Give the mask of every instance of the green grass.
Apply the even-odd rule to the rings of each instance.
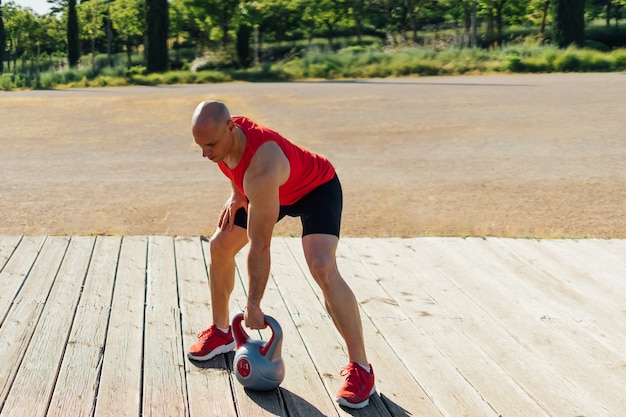
[[[490,50],[483,49],[449,48],[441,52],[420,48],[406,48],[390,51],[379,49],[359,50],[351,47],[334,54],[313,51],[301,58],[297,58],[283,64],[282,68],[293,79],[320,78],[326,79],[444,75],[480,74],[489,73],[563,72],[601,72],[626,70],[625,60],[626,49],[619,49],[609,52],[603,52],[591,49],[570,48],[562,50],[551,46],[527,45],[518,45]]]
[[[297,56],[285,61],[274,63],[265,63],[254,68],[242,69],[217,69],[198,71],[180,70],[148,74],[143,66],[137,65],[127,69],[122,62],[113,67],[97,66],[96,72],[90,65],[76,69],[54,70],[30,74],[0,74],[0,90],[25,89],[40,89],[107,86],[217,83],[236,81],[283,81],[309,79],[332,79],[419,76],[503,73],[588,72],[626,71],[626,48],[604,52],[596,49],[571,47],[563,49],[531,42],[526,42],[498,48],[487,49],[449,48],[439,52],[426,48],[398,48],[389,50],[378,46],[352,46],[333,52],[316,47],[310,49],[301,57]]]

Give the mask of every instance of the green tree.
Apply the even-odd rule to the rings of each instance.
[[[289,33],[298,29],[301,24],[301,14],[299,1],[269,0],[259,1],[245,2],[245,6],[247,21],[254,26],[258,26],[263,34],[280,42],[286,39]]]
[[[145,49],[146,53],[147,68],[148,72],[162,72],[168,69],[168,54],[167,41],[169,30],[168,0],[146,0],[146,26],[147,32]]]
[[[360,44],[362,43],[362,38],[364,27],[364,22],[366,18],[367,12],[367,4],[366,0],[346,0],[346,5],[348,8],[348,12],[350,16],[354,21],[355,26],[355,30],[357,38],[357,43]]]
[[[404,0],[370,0],[370,5],[372,12],[372,18],[371,18],[373,25],[384,33],[384,42],[388,45],[393,45],[396,41],[394,37],[394,34],[402,31],[406,16]]]
[[[193,0],[171,0],[169,8],[169,24],[171,36],[177,39],[181,38],[189,41],[197,47],[198,52],[203,52],[206,48],[209,38],[210,31],[212,26],[211,20],[204,8],[194,5]]]
[[[68,58],[69,65],[73,68],[77,66],[80,56],[80,46],[79,35],[78,18],[76,6],[76,0],[69,0],[68,5],[68,11],[67,15],[68,19],[67,26]]]
[[[573,43],[579,45],[583,45],[584,35],[584,26],[585,0],[552,0],[554,17],[553,26],[553,38],[560,47],[566,47]]]
[[[241,0],[194,0],[193,4],[198,7],[204,9],[210,17],[213,24],[219,27],[222,33],[222,37],[221,42],[223,47],[227,47],[229,40],[229,32],[233,24],[233,21],[240,7]]]
[[[10,61],[12,58],[13,64],[13,71],[16,72],[17,62],[18,58],[22,60],[22,67],[24,67],[27,58],[33,58],[36,53],[37,38],[40,33],[35,17],[29,9],[25,9],[10,2],[3,6],[3,16],[5,20],[5,30],[8,47],[8,68],[10,71]]]
[[[123,42],[127,55],[127,65],[129,68],[132,64],[132,53],[133,47],[137,46],[142,41],[142,36],[145,30],[145,4],[144,0],[116,0],[111,3],[110,12],[111,21],[118,38]]]
[[[301,7],[303,7],[302,20],[306,22],[309,30],[309,43],[311,43],[315,29],[320,28],[325,29],[329,47],[331,48],[336,28],[341,21],[347,17],[349,5],[343,0],[301,0]]]
[[[80,29],[79,38],[83,41],[90,42],[91,58],[92,69],[95,71],[96,42],[103,37],[105,33],[103,29],[103,9],[100,0],[87,0],[81,2],[77,7],[78,18]]]
[[[0,74],[4,73],[4,61],[6,46],[6,34],[4,24],[4,20],[2,10],[3,9],[2,4],[0,0]]]

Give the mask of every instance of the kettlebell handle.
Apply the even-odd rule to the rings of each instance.
[[[273,360],[278,347],[279,349],[282,345],[282,329],[276,320],[272,317],[268,315],[264,315],[265,324],[269,326],[272,331],[272,335],[270,339],[261,346],[259,350],[262,356],[266,356],[272,360]],[[242,324],[244,317],[244,312],[240,311],[233,317],[232,326],[233,335],[235,339],[236,347],[238,349],[249,341],[250,337],[244,329]]]

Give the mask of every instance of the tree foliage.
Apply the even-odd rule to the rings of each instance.
[[[78,65],[80,53],[90,54],[92,66],[97,55],[106,52],[126,52],[126,65],[130,67],[139,55],[132,52],[143,51],[144,64],[150,72],[165,71],[169,66],[168,45],[176,47],[176,60],[182,47],[192,49],[197,56],[212,51],[230,57],[230,62],[245,66],[250,63],[251,43],[256,39],[255,56],[260,53],[260,60],[277,59],[286,55],[297,56],[298,52],[291,51],[295,42],[300,41],[298,48],[320,43],[319,38],[326,38],[324,49],[338,49],[338,38],[352,37],[351,44],[375,43],[390,47],[398,45],[424,45],[439,50],[449,45],[469,47],[473,5],[475,1],[479,46],[500,46],[513,40],[512,29],[541,41],[566,46],[572,43],[582,44],[586,20],[603,19],[617,37],[617,42],[605,42],[608,48],[623,45],[624,31],[618,24],[626,13],[626,0],[69,0],[48,0],[52,5],[50,13],[41,16],[10,1],[0,0],[0,55],[4,52],[1,69],[15,70],[17,63],[29,61],[41,55],[63,55],[72,67]],[[262,45],[274,44],[272,51],[264,50]]]
[[[132,53],[133,49],[143,42],[143,36],[146,26],[144,18],[145,14],[145,0],[116,0],[111,3],[110,8],[110,18],[114,29],[118,38],[123,44],[126,50],[127,56],[127,66],[132,66]]]

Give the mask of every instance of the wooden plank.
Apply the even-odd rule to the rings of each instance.
[[[607,240],[597,240],[597,247],[602,249],[607,255],[611,257],[610,262],[616,265],[621,265],[622,269],[626,269],[626,239],[611,239]],[[617,282],[624,285],[623,278]],[[626,291],[622,291],[621,293],[626,296]]]
[[[0,328],[0,355],[3,359],[0,363],[0,404],[4,404],[5,400],[8,395],[15,377],[23,360],[34,332],[36,328],[49,293],[66,251],[70,238],[60,237],[62,238],[48,238],[44,244],[38,257],[4,322]]]
[[[538,241],[533,240],[527,243],[537,246],[543,252],[552,257],[557,266],[561,269],[561,274],[556,274],[555,278],[566,280],[567,285],[577,289],[594,305],[598,307],[605,307],[611,310],[619,306],[624,299],[623,295],[626,290],[626,286],[623,282],[623,269],[616,267],[614,263],[605,258],[603,251],[595,249],[593,244],[586,245],[580,241],[563,240],[559,241],[542,240]]]
[[[608,302],[607,298],[593,291],[597,286],[581,286],[580,282],[589,279],[589,273],[584,272],[578,264],[585,257],[576,251],[571,252],[576,262],[571,262],[545,249],[545,244],[526,240],[498,240],[491,243],[496,247],[509,251],[519,258],[526,265],[526,270],[519,271],[525,276],[525,282],[534,286],[544,293],[552,300],[557,300],[563,309],[557,317],[571,321],[569,328],[573,331],[580,330],[617,354],[626,351],[626,324],[616,312],[620,310],[621,306],[626,305],[626,298],[613,304]],[[554,324],[564,321],[551,317],[545,316],[545,323]],[[611,263],[619,268],[618,258],[608,259],[604,263]],[[601,279],[608,275],[596,274],[594,280]],[[591,249],[585,247],[579,248],[586,252]],[[600,245],[602,241],[596,241],[593,246]],[[618,290],[614,297],[620,297]],[[567,244],[563,240],[562,245]]]
[[[19,245],[0,273],[0,288],[3,288],[0,292],[0,325],[2,325],[13,300],[16,296],[24,282],[45,240],[45,236],[27,236],[22,239]]]
[[[145,289],[147,254],[147,236],[123,237],[120,250],[105,346],[94,417],[128,417],[141,415],[142,356]]]
[[[471,410],[482,410],[480,414],[489,415],[493,411],[473,386],[469,385],[466,377],[447,353],[442,353],[436,336],[440,334],[445,341],[453,340],[456,335],[452,332],[444,332],[438,327],[436,335],[432,335],[419,319],[423,317],[421,313],[410,308],[406,311],[401,303],[402,290],[407,290],[415,286],[410,277],[399,277],[394,268],[378,256],[382,249],[379,241],[367,240],[370,245],[363,245],[364,239],[343,239],[339,251],[338,261],[347,272],[346,279],[359,297],[363,309],[377,325],[381,340],[388,344],[389,353],[380,357],[378,370],[382,368],[381,390],[386,387],[388,398],[396,398],[400,406],[414,413],[437,415],[441,413],[453,415],[465,415]],[[404,368],[409,377],[400,387],[390,383],[385,384],[386,380],[393,380],[397,368]],[[417,335],[413,342],[405,336],[405,333]],[[388,369],[387,364],[393,364],[392,357],[399,362]],[[434,376],[425,374],[435,369]],[[417,349],[418,345],[423,348],[424,352]]]
[[[176,265],[182,320],[183,344],[186,349],[197,341],[196,334],[211,325],[211,298],[207,270],[200,238],[176,237],[175,242]],[[236,412],[230,383],[230,377],[225,355],[218,355],[217,357],[205,362],[188,361],[186,378],[189,397],[189,410],[190,416],[210,416],[221,417],[236,416]]]
[[[625,325],[618,319],[613,321],[619,323],[615,328],[607,327],[604,317],[618,317],[624,303],[611,304],[602,294],[594,294],[592,290],[584,295],[582,302],[572,304],[563,297],[546,296],[541,285],[528,285],[534,280],[528,277],[533,274],[522,267],[514,265],[517,258],[510,258],[507,251],[497,250],[509,271],[514,269],[524,285],[528,287],[530,300],[541,302],[542,307],[549,306],[555,314],[551,316],[542,316],[542,323],[549,327],[553,349],[559,349],[558,357],[563,361],[562,366],[567,375],[588,391],[601,407],[605,407],[611,410],[626,410],[626,397],[611,395],[611,391],[617,393],[626,382],[626,367],[622,366],[626,361],[622,342],[612,342],[618,339],[624,340]],[[606,276],[617,269],[608,260],[600,264],[596,273],[588,266],[602,256],[601,250],[593,249],[593,244],[581,246],[578,241],[550,241],[549,245],[562,248],[560,253],[570,253],[567,258],[568,266],[578,266],[587,265],[587,272],[596,283],[602,276]],[[572,370],[570,364],[580,355],[589,359]],[[576,286],[575,279],[557,271],[556,274],[570,282],[569,286]],[[595,376],[603,380],[602,388],[590,383]],[[483,246],[491,251],[496,251],[496,245],[487,242]],[[597,323],[601,324],[606,332],[598,331]],[[590,320],[587,312],[591,312],[595,319]],[[530,308],[533,303],[527,300],[526,305]],[[540,294],[544,294],[546,301],[542,300]],[[564,248],[570,248],[572,251],[565,252]]]
[[[73,237],[71,241],[47,300],[36,329],[2,410],[3,417],[28,415],[33,417],[46,415],[49,402],[57,377],[59,365],[66,348],[66,344],[88,265],[95,239],[91,237]]]
[[[429,415],[448,414],[449,409],[430,388],[455,372],[465,379],[466,388],[457,388],[457,375],[447,387],[449,396],[463,396],[473,389],[492,410],[467,410],[467,415],[492,415],[496,410],[503,415],[590,415],[619,416],[626,404],[620,390],[626,382],[623,354],[625,343],[623,279],[619,276],[626,266],[626,241],[528,241],[501,239],[444,239],[434,238],[377,240],[342,239],[338,253],[339,267],[360,300],[367,349],[376,371],[380,397],[373,398],[373,407],[349,412],[334,405],[334,393],[340,382],[335,373],[346,363],[343,342],[325,311],[320,291],[308,272],[299,239],[276,238],[272,246],[272,274],[262,306],[282,323],[285,334],[284,357],[288,361],[287,378],[279,390],[259,395],[244,390],[231,376],[232,353],[197,367],[182,357],[197,332],[211,323],[206,268],[206,243],[194,238],[151,237],[151,265],[146,272],[147,237],[134,237],[114,238],[25,237],[13,250],[0,274],[9,270],[21,281],[10,301],[0,332],[0,405],[0,415],[84,415],[93,412],[95,416],[156,414],[172,415],[163,403],[169,394],[183,415],[307,416],[340,415]],[[230,307],[234,313],[245,305],[247,279],[245,249],[237,258],[237,280]],[[161,340],[162,347],[148,341],[148,323],[146,327],[146,359],[141,358],[146,274],[150,283],[152,340]],[[141,389],[165,374],[161,385],[174,385],[173,393],[143,399]],[[110,297],[116,249],[121,250],[105,344],[103,337]],[[30,244],[29,262],[16,258],[24,242],[40,240],[42,245]],[[205,376],[215,371],[222,377],[219,383]],[[415,404],[409,404],[409,387],[414,387]],[[154,349],[152,362],[148,363],[148,343]],[[153,369],[157,360],[167,370]],[[153,306],[164,305],[160,313]],[[147,372],[142,380],[142,364]],[[225,401],[215,405],[216,397]]]
[[[443,415],[460,415],[472,413],[472,401],[483,402],[484,413],[489,414],[513,416],[543,416],[547,415],[515,382],[497,363],[461,331],[457,329],[456,323],[465,319],[447,311],[446,306],[439,303],[421,288],[417,290],[421,280],[431,278],[406,261],[414,255],[400,240],[366,239],[355,239],[348,242],[354,251],[349,259],[362,259],[374,274],[372,278],[379,282],[388,298],[387,303],[395,305],[406,317],[406,322],[400,326],[382,328],[381,332],[389,343],[396,347],[395,339],[406,332],[417,332],[430,341],[449,363],[433,364],[429,371],[413,370],[435,402],[441,405]],[[408,368],[415,368],[416,363],[426,360],[408,352],[400,355]],[[365,306],[376,303],[367,298]],[[450,389],[455,380],[459,388]],[[440,378],[432,373],[443,374]]]
[[[9,258],[10,258],[22,238],[22,235],[14,235],[16,236],[8,235],[0,235],[0,272],[1,272]]]
[[[482,305],[464,293],[463,288],[456,284],[453,279],[457,274],[467,274],[467,269],[451,264],[449,255],[444,255],[434,244],[437,238],[403,239],[399,245],[406,245],[413,252],[404,256],[390,257],[390,267],[403,269],[414,277],[414,283],[403,288],[405,302],[422,302],[420,316],[429,317],[434,306],[440,305],[458,332],[464,334],[506,372],[524,392],[536,402],[540,408],[550,415],[576,415],[577,409],[572,404],[578,400],[577,393],[572,393],[563,379],[550,368],[542,365],[526,348],[510,335],[497,318],[487,313]],[[392,250],[404,254],[405,250],[395,246]],[[517,414],[524,411],[517,409]]]
[[[143,398],[142,414],[169,417],[188,415],[188,401],[185,380],[185,369],[186,365],[183,350],[181,327],[181,318],[178,300],[173,239],[169,237],[159,236],[149,236],[148,246],[147,282],[143,357],[144,363]]]
[[[578,346],[574,345],[561,333],[556,333],[542,321],[542,317],[557,317],[554,312],[555,304],[547,297],[533,291],[524,281],[524,277],[510,273],[515,268],[497,259],[488,252],[485,241],[481,239],[449,240],[444,241],[440,239],[432,241],[443,257],[447,260],[449,268],[465,272],[453,274],[455,283],[493,317],[497,317],[503,328],[520,344],[530,351],[534,359],[533,363],[551,369],[551,379],[555,379],[553,375],[560,375],[564,384],[576,396],[570,404],[582,415],[597,413],[607,415],[603,399],[607,400],[609,405],[615,400],[600,392],[606,388],[604,382],[600,389],[594,381],[607,379],[609,393],[614,379],[611,375],[603,375],[593,364],[578,359],[585,356]],[[571,363],[578,363],[572,368]]]
[[[48,417],[81,416],[92,416],[101,369],[113,289],[121,239],[120,237],[97,237],[79,304],[75,314],[75,318],[65,352],[47,415]]]
[[[626,291],[626,283],[623,277],[623,272],[626,267],[626,256],[624,250],[626,246],[626,240],[622,239],[605,240],[601,239],[584,239],[580,240],[541,240],[542,246],[553,248],[554,252],[564,258],[565,263],[571,263],[586,272],[591,280],[595,282],[595,286],[608,290],[604,296],[614,298],[620,303],[624,302]]]
[[[355,252],[345,248],[341,249],[342,256],[338,259],[350,272],[347,276],[351,285],[360,295],[363,309],[371,315],[379,325],[380,333],[394,350],[394,354],[402,360],[404,367],[409,370],[417,382],[413,382],[414,392],[423,391],[436,407],[431,404],[431,413],[439,413],[451,415],[467,415],[473,413],[487,416],[496,414],[491,404],[467,377],[472,370],[455,360],[445,348],[458,349],[459,342],[454,333],[439,337],[441,330],[436,327],[425,326],[420,313],[411,309],[405,311],[400,307],[397,289],[410,287],[412,278],[401,280],[395,268],[389,268],[389,262],[382,263],[375,273],[365,268],[360,259],[370,268],[376,268],[376,252],[385,250],[381,248],[383,242],[375,242],[377,247],[371,248],[370,256],[363,256],[364,247],[359,247],[357,255],[358,240],[346,240],[343,246],[351,244],[355,247]],[[380,285],[389,282],[389,271],[393,271],[393,285]],[[415,412],[420,411],[416,403],[409,409]],[[476,353],[469,352],[464,348],[464,353]],[[396,253],[394,249],[387,253]],[[428,373],[430,378],[424,378]],[[440,339],[444,339],[443,346]]]
[[[287,248],[277,250],[289,251],[294,259],[276,273],[275,278],[278,286],[304,342],[331,398],[335,398],[336,393],[343,381],[338,372],[346,365],[348,360],[344,342],[324,306],[323,296],[319,287],[310,275],[303,253],[300,239],[284,239]],[[388,416],[389,412],[379,396],[374,394],[370,399],[370,405],[364,409],[347,411],[332,401],[339,415]],[[299,302],[306,299],[308,302]]]

